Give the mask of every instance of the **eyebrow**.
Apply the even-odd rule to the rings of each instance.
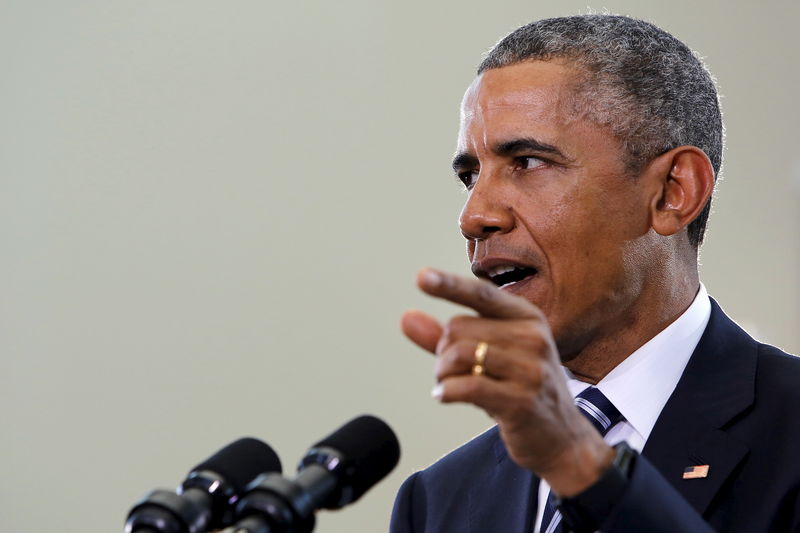
[[[515,156],[524,153],[529,153],[534,152],[552,154],[564,159],[569,159],[559,150],[555,146],[545,143],[533,138],[519,138],[506,141],[497,144],[492,147],[492,151],[500,156]],[[467,168],[474,168],[478,166],[478,158],[470,152],[459,152],[454,157],[452,164],[454,172]]]
[[[468,152],[458,152],[454,157],[452,164],[453,171],[457,173],[462,170],[468,168],[474,168],[478,166],[478,159],[472,154]]]
[[[493,147],[493,151],[500,156],[512,156],[527,152],[536,152],[552,154],[564,158],[565,156],[554,146],[537,140],[533,138],[522,138],[520,139],[515,139],[500,143]]]

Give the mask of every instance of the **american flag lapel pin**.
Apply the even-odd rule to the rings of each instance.
[[[696,479],[707,478],[709,470],[709,465],[698,465],[696,466],[689,466],[684,469],[683,475],[683,479]]]

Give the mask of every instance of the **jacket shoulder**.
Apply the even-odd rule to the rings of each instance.
[[[494,426],[444,456],[431,465],[420,472],[421,478],[427,482],[434,482],[438,479],[446,479],[450,483],[465,476],[474,477],[476,470],[485,466],[493,466],[506,457],[505,448],[500,438],[498,428]]]
[[[758,348],[759,366],[774,373],[776,378],[784,376],[789,379],[796,379],[800,374],[800,357],[785,352],[779,348],[767,344],[759,343]]]
[[[782,403],[793,409],[800,404],[800,357],[789,354],[773,346],[759,343],[756,372],[756,404],[771,401]]]
[[[411,475],[400,488],[393,508],[390,529],[391,533],[462,531],[467,529],[467,513],[462,512],[474,479],[496,464],[504,450],[497,428],[493,427],[443,457],[428,467]]]

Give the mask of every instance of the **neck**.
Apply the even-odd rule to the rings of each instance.
[[[699,277],[696,267],[683,273],[675,272],[663,278],[649,278],[660,280],[651,287],[645,287],[631,306],[618,316],[609,321],[608,327],[602,328],[585,345],[562,363],[580,380],[592,384],[597,383],[619,364],[643,345],[662,331],[684,313],[692,303],[699,289]]]

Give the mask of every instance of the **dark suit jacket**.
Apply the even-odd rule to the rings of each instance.
[[[697,532],[712,531],[750,533],[800,531],[800,360],[768,345],[758,343],[728,318],[712,299],[711,319],[677,386],[660,415],[631,474],[629,488],[601,528],[602,532]],[[538,478],[510,460],[495,426],[426,469],[411,476],[400,489],[392,516],[392,533],[451,532],[510,532],[530,533],[536,513]],[[710,465],[707,478],[682,480],[686,466]]]

